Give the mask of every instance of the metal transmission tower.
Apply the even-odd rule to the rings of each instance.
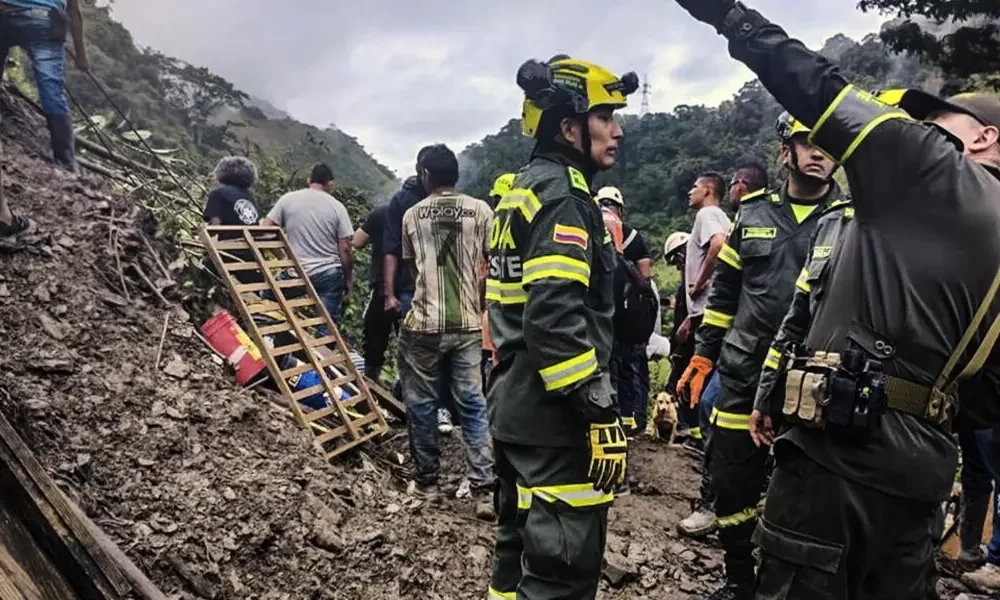
[[[645,116],[649,111],[649,100],[650,92],[651,88],[648,82],[648,76],[643,77],[643,84],[641,89],[642,99],[641,103],[640,116]]]

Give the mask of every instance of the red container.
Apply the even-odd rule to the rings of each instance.
[[[201,331],[211,346],[228,359],[229,363],[233,366],[236,372],[236,378],[240,385],[246,385],[266,367],[259,349],[249,338],[228,311],[222,310],[214,315],[211,319],[202,325]]]

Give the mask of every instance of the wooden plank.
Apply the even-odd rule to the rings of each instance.
[[[395,416],[405,422],[407,418],[405,405],[390,392],[366,376],[363,376],[365,383],[377,399],[380,405]]]
[[[0,414],[0,459],[10,478],[10,485],[5,485],[3,489],[17,489],[20,497],[14,499],[23,511],[24,519],[33,534],[81,596],[85,598],[123,598],[132,588],[121,568],[109,558],[69,505],[69,501],[55,485],[7,420]]]

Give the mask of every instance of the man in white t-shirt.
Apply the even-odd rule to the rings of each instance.
[[[285,194],[276,203],[262,223],[267,226],[279,226],[284,229],[290,246],[334,322],[339,322],[340,308],[344,297],[351,293],[353,263],[352,242],[354,229],[346,207],[329,193],[335,176],[329,166],[319,163],[313,167],[307,188]],[[328,335],[325,326],[320,326],[317,333],[321,337]]]
[[[696,331],[708,302],[711,280],[718,254],[726,240],[732,222],[720,206],[726,187],[725,181],[718,173],[706,173],[698,177],[689,193],[689,206],[697,211],[692,231],[687,243],[685,265],[685,280],[687,284],[687,299],[688,315],[677,334],[678,341],[682,342]]]

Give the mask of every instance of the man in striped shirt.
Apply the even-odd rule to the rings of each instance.
[[[486,202],[457,192],[458,162],[454,153],[443,144],[429,148],[421,163],[420,178],[429,195],[405,212],[402,229],[402,259],[415,275],[415,290],[411,306],[404,319],[399,346],[399,368],[404,400],[407,407],[411,454],[415,468],[417,486],[431,493],[436,486],[440,467],[437,424],[438,388],[442,361],[450,361],[450,386],[456,407],[469,464],[468,482],[474,490],[491,490],[493,482],[493,459],[487,432],[486,408],[480,369],[484,280],[479,267],[487,252],[493,213]]]

